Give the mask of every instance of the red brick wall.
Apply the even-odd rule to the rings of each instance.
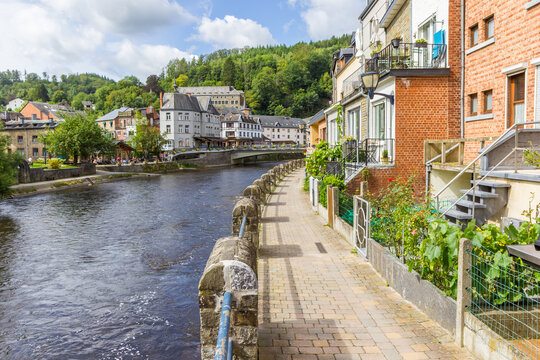
[[[483,91],[493,89],[493,119],[465,122],[465,137],[472,137],[495,136],[500,135],[507,127],[507,107],[506,103],[507,83],[507,76],[500,71],[505,68],[521,63],[527,63],[526,121],[534,121],[534,92],[535,68],[530,64],[530,60],[540,56],[540,5],[525,11],[525,5],[530,0],[514,0],[510,1],[490,0],[466,0],[466,19],[465,34],[466,44],[465,49],[472,48],[470,27],[478,23],[479,28],[479,44],[486,40],[484,19],[494,14],[494,31],[495,43],[469,54],[465,56],[466,69],[465,82],[465,117],[470,116],[470,104],[468,100],[468,94],[478,94],[478,114],[484,114]]]

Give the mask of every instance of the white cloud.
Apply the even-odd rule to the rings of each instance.
[[[332,2],[325,0],[308,0],[301,2],[303,7],[301,14],[302,18],[306,24],[308,33],[313,40],[318,40],[327,38],[333,35],[341,35],[345,33],[352,33],[358,26],[358,17],[365,6],[365,1],[353,0],[333,0]],[[288,2],[297,3],[294,0]]]
[[[5,31],[0,42],[3,55],[0,59],[0,70],[11,69],[26,70],[30,72],[56,74],[83,72],[94,72],[117,79],[134,74],[144,81],[146,76],[160,72],[163,66],[173,57],[184,57],[190,59],[192,55],[170,46],[158,44],[150,45],[140,44],[136,34],[142,32],[147,34],[160,27],[177,21],[189,23],[194,21],[194,17],[174,2],[166,0],[137,0],[136,4],[127,0],[49,0],[9,2],[0,0],[0,13],[4,14],[2,25]]]
[[[268,28],[261,25],[250,19],[240,19],[230,15],[226,15],[223,19],[217,18],[212,20],[208,17],[204,17],[201,23],[198,27],[198,34],[192,38],[214,45],[217,48],[240,48],[246,46],[252,46],[275,44],[276,42],[273,38]]]
[[[156,73],[156,69],[162,69],[172,58],[184,58],[191,60],[195,56],[179,50],[173,47],[162,45],[151,45],[145,44],[141,45],[137,45],[127,40],[125,40],[119,44],[112,44],[115,48],[116,53],[113,57],[115,61],[112,62],[113,66],[110,71],[114,73],[122,74],[122,68],[127,68],[131,70],[133,75],[144,81],[149,74]],[[117,66],[121,63],[121,67]]]

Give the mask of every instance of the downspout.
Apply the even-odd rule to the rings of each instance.
[[[465,91],[464,87],[465,79],[465,28],[464,30],[465,24],[465,0],[461,0],[461,30],[460,28],[461,34],[461,93],[460,106],[461,128],[461,132],[460,137],[464,139],[464,127],[465,123],[464,118],[464,101]]]

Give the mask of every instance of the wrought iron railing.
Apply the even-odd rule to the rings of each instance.
[[[396,69],[420,69],[443,68],[447,67],[447,46],[443,44],[411,43],[401,43],[396,47],[390,44],[377,53],[373,55],[371,59],[366,60],[364,72],[376,72],[383,74]]]

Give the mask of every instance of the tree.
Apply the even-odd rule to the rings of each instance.
[[[72,116],[65,115],[65,121],[58,126],[55,130],[50,130],[47,135],[47,145],[50,151],[58,155],[73,157],[74,163],[78,163],[79,158],[86,159],[91,155],[97,153],[110,153],[115,144],[113,138],[93,120],[82,114],[76,114]]]
[[[30,100],[46,102],[49,101],[48,91],[47,90],[44,84],[40,84],[35,87],[32,88],[28,94],[28,96]]]
[[[176,84],[177,86],[182,87],[188,86],[188,76],[184,74],[180,74],[176,79]]]
[[[146,84],[143,88],[144,93],[145,92],[152,92],[158,94],[162,91],[159,81],[159,79],[157,75],[149,75],[146,80]]]
[[[146,159],[153,155],[158,155],[162,151],[162,147],[168,142],[160,133],[158,128],[149,125],[147,119],[143,119],[139,111],[137,111],[136,117],[136,133],[128,142],[135,150],[135,156],[139,157],[143,157]]]
[[[7,150],[11,142],[11,140],[8,136],[0,134],[0,198],[10,195],[10,191],[9,187],[14,184],[15,177],[17,176],[17,167],[21,160],[21,156],[16,153],[8,153]],[[2,130],[3,126],[0,122],[0,130]]]
[[[54,92],[51,98],[52,102],[57,103],[61,102],[63,100],[67,100],[68,98],[66,93],[62,90],[58,90]]]
[[[221,76],[223,85],[232,86],[235,84],[236,71],[234,62],[232,61],[230,57],[227,57],[224,62]]]

